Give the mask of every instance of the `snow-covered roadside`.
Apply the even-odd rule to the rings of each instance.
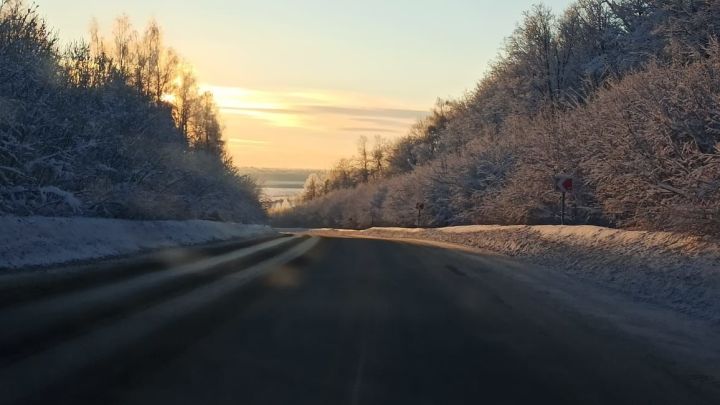
[[[215,241],[243,238],[257,238],[276,234],[270,227],[262,225],[249,225],[196,220],[184,221],[138,221],[111,219],[74,217],[70,218],[40,217],[21,217],[7,216],[0,218],[0,269],[15,269],[24,267],[57,265],[70,262],[126,255],[142,251],[169,247],[200,244]]]
[[[435,229],[375,228],[363,231],[321,231],[339,233],[346,236],[369,236],[374,237],[430,240],[464,245],[512,256],[598,284],[630,295],[634,298],[667,306],[696,318],[720,322],[720,243],[685,235],[659,232],[626,231],[590,226],[565,227],[559,226],[463,226]]]

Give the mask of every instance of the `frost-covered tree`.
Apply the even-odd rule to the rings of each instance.
[[[134,218],[205,218],[257,222],[264,218],[257,187],[251,179],[239,175],[226,155],[216,109],[209,94],[202,97],[186,120],[194,126],[192,135],[175,120],[174,90],[170,79],[176,75],[172,54],[159,41],[159,28],[152,22],[143,38],[138,38],[128,19],[122,16],[118,21],[111,41],[104,41],[97,28],[93,29],[88,43],[77,43],[62,51],[35,7],[29,7],[19,0],[0,0],[0,214],[33,215],[89,215]],[[189,93],[196,92],[196,87],[189,86]]]
[[[559,223],[559,197],[552,185],[553,174],[566,173],[575,176],[575,192],[568,196],[570,220],[574,222],[720,235],[720,131],[719,126],[720,70],[717,23],[720,13],[718,1],[579,0],[557,16],[543,6],[533,7],[524,17],[489,71],[473,91],[456,101],[440,102],[385,153],[386,169],[367,183],[351,181],[353,169],[340,164],[335,170],[332,191],[273,219],[280,224],[365,227],[377,224],[413,226],[416,220],[416,203],[424,203],[423,224],[430,226],[483,223],[516,224]]]

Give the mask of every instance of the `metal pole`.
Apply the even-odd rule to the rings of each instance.
[[[561,225],[565,225],[565,219],[566,193],[562,191],[561,215]]]

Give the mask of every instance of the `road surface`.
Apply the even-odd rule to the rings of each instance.
[[[627,335],[590,316],[559,305],[531,285],[508,276],[506,269],[494,267],[492,258],[477,259],[465,253],[433,247],[378,240],[320,238],[299,238],[251,262],[242,262],[244,255],[211,257],[166,269],[100,280],[37,291],[28,288],[0,310],[0,378],[2,403],[105,404],[470,404],[703,404],[720,403],[715,392],[682,372],[651,350],[649,344]]]

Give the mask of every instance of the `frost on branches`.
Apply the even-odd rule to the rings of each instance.
[[[418,220],[417,204],[424,204],[419,225],[428,227],[470,224],[559,224],[559,195],[553,190],[552,177],[563,172],[576,178],[574,193],[568,199],[570,222],[639,229],[676,231],[720,236],[720,53],[718,24],[720,9],[716,1],[581,0],[557,16],[544,6],[536,6],[524,14],[522,22],[506,42],[503,53],[473,91],[458,100],[439,100],[428,116],[411,128],[408,135],[393,144],[376,142],[368,155],[366,141],[359,144],[357,157],[343,160],[314,184],[322,184],[294,208],[274,215],[274,223],[285,226],[363,228],[371,226],[415,226]]]
[[[265,213],[259,201],[259,190],[254,181],[237,173],[225,152],[216,106],[210,93],[200,93],[191,69],[163,45],[161,29],[152,21],[142,33],[135,31],[126,16],[117,19],[111,40],[103,39],[94,27],[88,43],[76,43],[63,51],[35,8],[24,5],[22,1],[0,0],[0,214],[64,216],[76,215],[158,219],[182,219],[193,218],[247,222],[264,221]]]

